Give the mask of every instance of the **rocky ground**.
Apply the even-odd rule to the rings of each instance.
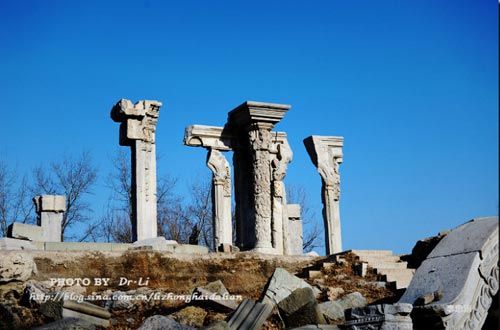
[[[97,299],[90,303],[104,308],[105,314],[109,313],[109,329],[136,329],[140,327],[151,329],[160,322],[175,322],[179,326],[199,328],[229,319],[242,299],[259,300],[264,297],[276,270],[281,269],[286,273],[294,274],[293,281],[306,281],[314,291],[313,309],[320,311],[326,324],[339,324],[343,323],[343,309],[381,302],[396,302],[399,296],[397,291],[385,287],[385,282],[378,282],[375,276],[369,273],[363,277],[357,276],[353,270],[356,263],[354,256],[347,254],[341,259],[314,257],[294,257],[258,256],[243,253],[199,255],[177,255],[147,251],[129,251],[124,253],[78,252],[42,252],[4,251],[0,263],[0,329],[28,329],[60,320],[63,306],[35,299],[37,294],[44,296],[58,292],[67,294],[65,299],[77,299],[90,296]],[[227,306],[211,301],[186,301],[196,288],[231,296]],[[291,316],[287,314],[287,307],[282,304],[276,307],[263,325],[264,329],[281,329],[285,327],[283,319]],[[151,297],[147,299],[132,301],[112,301],[112,297],[125,296]],[[109,279],[108,285],[98,285],[95,279]],[[77,279],[89,279],[90,283],[76,284]],[[124,283],[124,278],[135,282]],[[68,327],[60,324],[59,329]],[[299,294],[307,296],[308,291]],[[284,286],[288,283],[278,283]]]

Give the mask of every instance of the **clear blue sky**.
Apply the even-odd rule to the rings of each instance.
[[[118,148],[118,125],[109,118],[110,107],[121,98],[159,100],[163,102],[157,134],[157,147],[161,157],[157,170],[178,177],[181,193],[196,176],[210,173],[205,164],[205,151],[182,146],[183,129],[190,124],[223,125],[229,110],[246,100],[264,101],[291,104],[292,108],[277,128],[288,133],[295,157],[286,179],[288,184],[304,185],[319,218],[321,209],[320,178],[304,150],[302,139],[310,135],[341,135],[345,137],[341,208],[344,248],[392,249],[398,252],[408,252],[417,240],[457,225],[473,217],[498,214],[498,4],[497,0],[343,1],[44,1],[0,0],[0,90],[2,126],[0,133],[0,156],[28,171],[38,164],[60,159],[63,152],[78,153],[84,149],[90,150],[100,170],[100,180],[92,200],[97,217],[107,194],[103,181],[110,169],[110,157]]]

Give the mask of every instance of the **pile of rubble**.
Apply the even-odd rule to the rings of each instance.
[[[85,287],[76,285],[63,287],[51,286],[47,281],[36,279],[37,265],[27,254],[12,254],[0,261],[0,323],[7,328],[63,329],[67,328],[92,329],[106,328],[117,329],[190,329],[196,328],[219,329],[272,329],[295,328],[307,326],[333,329],[344,322],[344,310],[384,300],[394,302],[397,298],[396,291],[385,287],[385,283],[369,275],[362,277],[355,274],[356,256],[347,253],[340,258],[333,256],[326,258],[311,258],[309,263],[297,270],[295,275],[284,268],[275,267],[258,297],[253,294],[230,293],[222,281],[217,280],[192,288],[187,300],[183,295],[173,295],[170,288],[156,288],[142,287],[132,290],[122,291],[111,288],[100,292],[96,301],[83,301],[79,298],[86,294]],[[221,277],[229,271],[219,265]]]

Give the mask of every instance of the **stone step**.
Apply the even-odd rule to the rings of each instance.
[[[411,277],[410,279],[401,280],[397,281],[387,282],[388,287],[397,290],[405,289],[410,285],[411,281]]]
[[[379,261],[375,262],[369,262],[368,265],[370,268],[377,269],[407,269],[407,262],[392,262]]]
[[[389,274],[379,275],[379,278],[387,282],[397,282],[396,288],[398,289],[402,288],[407,287],[411,280],[413,276],[413,271],[412,273],[410,269],[410,272],[404,272]]]
[[[350,252],[356,255],[361,256],[389,256],[393,255],[393,252],[390,250],[349,250],[345,252]]]
[[[390,267],[388,268],[381,267],[377,268],[374,268],[377,274],[384,275],[391,275],[407,273],[412,275],[414,274],[414,270],[413,269],[403,268],[398,268]]]
[[[400,261],[400,257],[399,256],[389,255],[382,255],[380,256],[359,256],[359,260],[362,261],[370,263],[384,262],[395,263]]]

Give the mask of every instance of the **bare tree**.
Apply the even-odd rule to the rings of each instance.
[[[8,226],[15,221],[25,223],[33,223],[35,219],[32,213],[33,209],[32,196],[29,196],[29,192],[27,178],[25,175],[20,178],[17,170],[8,167],[5,161],[0,160],[0,231],[2,236],[6,236]]]
[[[316,215],[314,211],[310,207],[306,192],[304,186],[299,186],[287,185],[287,197],[288,203],[293,204],[299,204],[301,208],[301,216],[303,227],[303,252],[309,252],[315,248],[321,246],[320,237],[322,232],[316,221]]]
[[[89,205],[85,200],[84,196],[92,193],[92,188],[96,181],[97,175],[97,168],[93,165],[91,155],[87,152],[83,152],[79,157],[74,157],[67,155],[59,162],[54,162],[50,164],[49,168],[41,165],[34,169],[34,184],[31,191],[35,194],[58,194],[66,196],[66,211],[63,216],[61,232],[61,240],[68,238],[73,239],[77,237],[67,237],[67,230],[77,223],[84,223],[89,221],[88,214],[92,211]],[[85,230],[84,238],[88,237],[91,230]],[[87,226],[93,227],[93,224],[87,223]]]
[[[203,177],[195,181],[190,185],[191,199],[187,208],[188,216],[193,223],[193,233],[197,234],[193,236],[193,240],[199,242],[213,250],[214,249],[213,242],[213,225],[212,202],[212,181],[211,177]]]

